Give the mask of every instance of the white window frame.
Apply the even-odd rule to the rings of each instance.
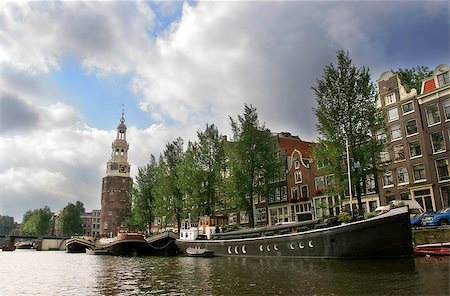
[[[449,159],[447,158],[440,158],[442,159],[437,159],[435,160],[436,174],[438,181],[439,182],[445,182],[450,180],[450,174]],[[447,173],[447,175],[445,179],[441,179],[441,177],[439,173],[438,166],[438,161],[446,161]]]
[[[392,142],[395,141],[402,139],[402,133],[401,128],[399,124],[395,124],[390,127],[391,140]],[[398,135],[399,135],[398,137],[394,138],[394,131],[398,131]],[[396,127],[395,129],[393,128]]]
[[[387,110],[387,113],[388,121],[391,122],[399,119],[399,115],[398,108],[396,107],[392,108],[391,108]]]
[[[388,170],[386,170],[383,174],[383,188],[393,187],[393,176],[392,171]],[[387,183],[386,180],[390,180],[390,182],[389,184],[385,184]],[[385,179],[388,177],[390,179]]]
[[[397,169],[397,181],[398,185],[402,185],[409,184],[409,176],[408,171],[406,167],[400,167],[398,168]]]
[[[300,169],[300,161],[299,160],[295,160],[294,164],[294,168],[297,170],[298,169]]]
[[[448,73],[448,71],[441,74],[437,75],[436,80],[437,78],[438,86],[439,87],[441,87],[450,83],[449,71]]]
[[[444,116],[446,121],[450,121],[450,98],[448,99],[443,101],[443,102]]]
[[[382,162],[382,163],[391,161],[391,156],[389,150],[385,150],[380,152],[380,162]]]
[[[425,167],[423,163],[419,163],[412,166],[413,175],[413,179],[415,183],[417,182],[421,182],[426,181],[426,174]],[[421,166],[422,169],[419,171],[423,172],[423,178],[417,179],[416,178],[416,173],[414,173],[418,170],[414,169],[419,166]]]
[[[438,131],[431,134],[430,135],[430,139],[433,152],[433,154],[436,154],[441,153],[446,151],[446,148],[445,139],[442,131]],[[435,147],[433,139],[433,135],[435,135],[436,134],[440,134],[442,137],[442,149],[438,150],[435,149]]]
[[[422,156],[422,148],[420,144],[420,141],[419,140],[416,140],[408,142],[408,144],[409,154],[411,159],[418,158]],[[413,143],[417,143],[420,151],[420,154],[416,155],[414,155],[412,154],[411,145]]]
[[[294,200],[298,200],[299,196],[298,187],[296,186],[292,187],[291,188],[291,199]],[[295,191],[297,194],[297,195],[295,198],[294,193]]]
[[[410,102],[407,102],[403,104],[402,105],[402,114],[404,115],[412,113],[416,110],[415,109],[413,101],[408,101]],[[408,111],[405,112],[404,107],[405,106],[407,105],[411,105],[412,106],[412,110]]]
[[[300,186],[300,197],[305,198],[309,198],[309,192],[308,187],[307,185],[304,185]],[[306,188],[306,196],[303,196],[303,188]]]
[[[296,170],[294,173],[294,179],[296,184],[301,183],[302,183],[302,174],[300,170]]]
[[[399,144],[394,146],[394,161],[397,162],[406,160],[406,156],[405,149],[403,144]],[[403,154],[403,156],[402,158],[398,157],[402,154]]]
[[[405,122],[405,132],[407,137],[411,136],[416,135],[419,133],[418,127],[416,119],[412,119]],[[409,122],[414,122],[415,124],[416,131],[413,133],[408,133],[408,123],[411,123]]]
[[[427,121],[427,125],[429,126],[433,126],[438,124],[442,121],[441,120],[439,112],[439,107],[437,103],[429,105],[425,109],[425,113]],[[438,121],[434,121],[434,118],[432,123],[430,123],[429,111],[428,113],[428,111],[431,107],[435,107],[436,108],[437,120]],[[430,113],[433,114],[435,113]]]
[[[396,97],[395,93],[393,93],[386,95],[384,98],[385,102],[385,106],[391,105],[392,104],[396,102]]]

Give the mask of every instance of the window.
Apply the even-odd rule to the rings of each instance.
[[[413,169],[414,181],[426,180],[424,165],[422,164],[416,164],[418,165],[413,165]]]
[[[245,211],[240,211],[240,222],[241,224],[245,223],[249,223],[249,214]]]
[[[383,175],[383,184],[386,188],[386,186],[390,186],[393,185],[393,181],[392,172],[388,170],[389,171],[385,171]]]
[[[400,125],[396,124],[392,126],[391,127],[391,141],[393,141],[402,138],[401,129],[400,130]]]
[[[232,212],[230,213],[229,214],[229,224],[233,224],[237,223],[237,214]]]
[[[386,138],[386,133],[385,135],[384,131],[380,131],[382,130],[376,132],[376,139],[380,141],[385,140]]]
[[[388,105],[394,103],[396,100],[395,93],[391,93],[391,94],[385,96],[385,105]]]
[[[328,175],[325,177],[325,181],[326,187],[330,188],[334,186],[334,176],[332,175]]]
[[[298,171],[295,171],[294,175],[295,179],[295,183],[301,183],[302,181],[302,176],[301,171],[297,170]]]
[[[442,181],[449,180],[450,178],[449,167],[449,163],[448,159],[445,158],[443,159],[436,160],[436,166],[438,181]]]
[[[309,197],[308,192],[308,186],[306,185],[304,185],[300,187],[301,191],[301,197],[305,199]]]
[[[443,134],[442,131],[440,131],[432,134],[431,135],[431,140],[433,151],[433,153],[438,153],[446,150],[445,145]]]
[[[375,188],[375,179],[373,174],[371,174],[367,176],[366,183],[366,193],[374,193],[376,191]]]
[[[441,87],[445,85],[445,84],[449,84],[450,82],[449,76],[449,72],[444,73],[439,75],[437,75],[438,83],[439,87]]]
[[[427,107],[426,108],[426,113],[428,125],[429,126],[439,123],[440,121],[439,111],[438,106],[437,104],[434,104]]]
[[[280,188],[276,187],[278,188],[275,188],[275,198],[276,200],[280,200],[281,198],[280,192]]]
[[[298,200],[298,188],[296,187],[292,187],[291,190],[291,198],[294,200]]]
[[[382,162],[382,163],[390,161],[390,155],[389,151],[385,150],[385,151],[380,152],[380,162]]]
[[[300,161],[298,160],[297,159],[294,163],[295,169],[299,169],[300,167]]]
[[[420,144],[418,140],[417,141],[413,141],[408,143],[409,147],[410,156],[411,158],[418,157],[422,155]]]
[[[316,177],[315,180],[315,186],[316,192],[317,190],[319,194],[320,192],[320,191],[324,189],[324,177],[322,176],[320,177]]]
[[[402,109],[403,115],[413,112],[414,112],[414,106],[412,101],[411,101],[409,102],[408,102],[402,105]]]
[[[393,121],[398,119],[399,117],[398,113],[398,109],[396,108],[391,108],[393,109],[389,109],[387,115],[388,113],[388,121]]]
[[[266,221],[267,219],[267,215],[266,208],[260,208],[256,210],[257,214],[257,221],[259,222]]]
[[[398,184],[404,184],[409,183],[409,178],[407,169],[405,167],[401,167],[397,169],[397,180]]]
[[[416,121],[415,119],[408,121],[405,123],[406,129],[406,134],[407,136],[411,135],[419,133],[418,132]]]
[[[400,194],[400,199],[403,200],[411,200],[411,193],[409,192],[403,192],[401,193]]]
[[[405,156],[404,146],[402,145],[397,145],[395,146],[394,147],[394,160],[397,161],[401,161],[406,159]]]
[[[446,120],[450,120],[450,99],[448,99],[444,101],[443,104],[445,118]]]
[[[282,200],[287,200],[288,191],[287,190],[287,186],[283,186],[282,188],[281,186],[281,194]]]

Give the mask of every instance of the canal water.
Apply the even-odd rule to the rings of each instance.
[[[175,257],[126,257],[100,256],[81,254],[69,254],[63,251],[20,251],[0,252],[0,295],[185,295],[409,295],[450,295],[449,284],[450,261],[448,257],[441,258],[429,257],[404,260],[311,260],[288,258],[244,258],[222,257],[207,258]]]

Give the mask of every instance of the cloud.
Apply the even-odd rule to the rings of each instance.
[[[32,128],[38,123],[39,119],[39,115],[36,111],[32,109],[31,104],[15,96],[4,93],[0,93],[0,121],[0,134],[6,134],[24,130]]]

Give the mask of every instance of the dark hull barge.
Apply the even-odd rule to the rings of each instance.
[[[219,239],[199,240],[178,239],[176,243],[181,253],[186,253],[187,248],[208,249],[216,256],[248,256],[277,257],[322,258],[342,258],[353,259],[376,258],[401,258],[413,256],[412,232],[410,225],[410,218],[407,207],[394,209],[382,215],[368,219],[326,228],[310,230],[303,230],[307,227],[294,224],[272,228],[272,233],[255,229],[251,231],[233,233],[233,232],[223,234]],[[269,235],[275,233],[274,228],[279,232],[283,229],[290,233]]]

